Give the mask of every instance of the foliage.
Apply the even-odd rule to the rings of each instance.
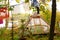
[[[51,21],[51,11],[47,8],[47,4],[39,3],[41,4],[40,7],[40,16],[42,13],[42,18],[47,22],[48,22],[49,25]]]
[[[20,3],[20,0],[16,0],[17,3]]]
[[[30,0],[25,0],[25,3],[28,3],[29,1]]]
[[[0,2],[4,1],[6,0],[0,0]]]
[[[20,34],[19,39],[21,39],[26,37],[27,38],[28,37],[32,38],[32,34],[29,30],[27,26],[26,28],[26,24],[25,26],[24,21],[26,20],[22,19],[21,20],[21,24],[22,22],[20,29],[19,36]]]
[[[10,31],[6,29],[1,29],[0,30],[1,33],[1,30],[5,31],[2,33],[2,40],[11,40],[11,29]],[[43,34],[42,38],[40,34],[40,36],[38,35],[39,36],[35,35],[37,36],[32,36],[32,38],[31,37],[27,37],[27,40],[32,40],[33,37],[34,40],[48,40],[48,36],[44,36]],[[14,30],[14,35],[14,40],[18,40],[20,35],[22,34],[19,34],[20,30],[19,28],[18,31],[19,32],[15,32],[16,31],[18,30]],[[60,36],[55,36],[54,40],[59,40],[60,38]],[[24,17],[21,18],[25,18],[29,16],[25,16],[24,15],[23,13],[20,17],[19,15],[20,14],[14,16],[19,16],[19,19],[23,14]],[[46,20],[46,16],[45,18],[46,15],[42,12],[43,15],[42,15],[45,20]],[[57,20],[59,20],[60,18],[58,18],[60,16],[58,12],[57,14]],[[58,28],[57,30],[59,30]],[[26,15],[27,15],[27,14],[26,13]],[[48,14],[48,16],[49,16],[49,15]],[[6,32],[6,33],[5,34],[5,32]],[[26,31],[26,33],[27,33],[27,32]],[[18,35],[19,35],[19,36],[18,37]],[[6,37],[3,37],[4,36]],[[1,40],[1,37],[0,39]]]
[[[53,12],[46,7],[48,6],[44,6],[47,4],[43,4],[41,5],[40,6],[40,13],[43,19],[49,23],[50,25],[51,19],[51,12]],[[59,15],[60,16],[59,12],[60,14],[60,12],[57,11],[56,14],[56,18],[55,29],[57,32],[60,32],[60,27],[59,29],[58,23],[60,19]]]
[[[11,11],[13,10],[13,7],[9,7],[8,10]]]
[[[5,4],[3,5],[1,4],[0,4],[0,8],[1,8],[8,5]]]
[[[45,8],[46,7],[44,3],[43,5],[40,5],[40,13],[44,19],[45,20],[50,24],[50,18],[51,18],[51,11],[48,10],[48,9]],[[11,32],[13,31],[4,28],[0,29],[0,40],[11,40]],[[21,35],[23,35],[23,31],[22,34],[17,33],[20,32],[21,30],[26,29],[26,28],[24,24],[21,24],[19,25],[21,29],[21,30],[19,29],[18,30],[14,30],[14,40],[18,40]],[[33,37],[35,40],[47,40],[48,39],[48,36],[45,36],[44,35],[41,37],[41,35],[40,36],[32,36],[32,34],[29,34],[30,37],[27,37],[27,40],[32,40]],[[24,22],[25,20],[28,20],[28,16],[30,15],[26,13],[26,14],[22,14],[20,15],[18,14],[18,15],[14,15],[14,16],[20,16],[17,18],[17,21],[19,19],[20,20],[20,18],[23,18],[23,20],[21,20],[21,22]],[[57,30],[59,30],[60,33],[60,28],[58,27],[58,25],[57,25],[57,21],[60,21],[60,12],[57,12],[57,17],[56,17],[56,28],[57,28]],[[60,36],[55,36],[54,40],[59,40],[60,39]],[[13,10],[13,8],[10,7],[9,10]],[[25,33],[30,33],[24,30],[25,31]],[[17,31],[19,31],[17,32]],[[18,35],[20,35],[18,36]],[[1,36],[3,36],[1,37]],[[0,0],[1,1],[1,0]],[[1,6],[0,6],[1,7]],[[15,18],[15,17],[14,18]],[[21,26],[20,25],[21,25]],[[26,35],[25,36],[26,36]],[[31,37],[31,38],[30,38]]]

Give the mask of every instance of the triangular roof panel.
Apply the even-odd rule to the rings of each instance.
[[[33,34],[39,34],[44,33],[48,33],[50,28],[50,25],[47,24],[40,16],[41,15],[34,15],[30,16],[30,18],[27,23],[26,23],[28,28],[32,31]]]

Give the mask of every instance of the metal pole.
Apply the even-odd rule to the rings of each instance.
[[[52,0],[52,11],[51,22],[50,29],[49,40],[54,40],[54,32],[55,26],[56,14],[56,0]]]
[[[37,11],[37,14],[39,14],[39,7],[36,7]]]
[[[31,0],[32,2],[32,4],[31,5],[37,9],[37,14],[39,14],[39,4],[37,0]]]
[[[12,22],[12,40],[14,40],[13,33],[13,13],[12,15],[12,20],[11,18]],[[12,14],[12,11],[11,12]]]
[[[12,30],[11,34],[12,38],[10,39],[14,40],[13,37],[13,13],[12,16],[12,20],[11,18],[12,23],[12,27],[11,32]],[[8,13],[9,11],[9,6],[10,8],[9,4],[9,0],[8,1]],[[12,11],[11,12],[12,14]]]

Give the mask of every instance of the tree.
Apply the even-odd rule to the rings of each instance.
[[[50,33],[49,37],[50,35],[49,40],[53,40],[54,38],[54,33],[55,25],[56,13],[56,0],[52,0],[52,11],[51,22],[50,29]]]

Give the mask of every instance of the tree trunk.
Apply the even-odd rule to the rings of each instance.
[[[56,0],[52,0],[52,15],[51,20],[50,31],[49,40],[53,40],[54,38],[54,33],[55,25],[56,13]]]

